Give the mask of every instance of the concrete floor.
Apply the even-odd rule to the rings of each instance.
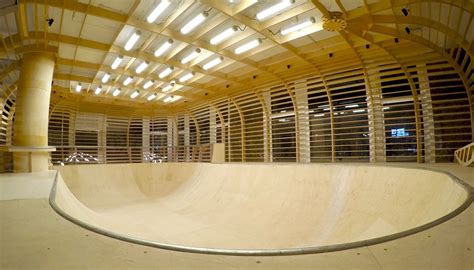
[[[47,199],[28,199],[0,201],[0,269],[243,269],[386,269],[474,269],[474,207],[472,206],[458,216],[440,225],[417,234],[393,241],[363,248],[323,254],[276,257],[239,257],[192,254],[149,248],[119,241],[87,231],[61,218],[50,208]],[[428,165],[424,164],[421,166],[440,168],[451,172],[474,187],[474,168],[465,168],[455,164],[444,164]]]

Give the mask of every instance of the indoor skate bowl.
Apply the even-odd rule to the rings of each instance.
[[[290,255],[329,252],[376,244],[410,235],[441,223],[457,215],[469,206],[472,200],[472,188],[451,174],[433,170],[366,165],[282,164],[219,164],[197,163],[163,163],[156,164],[82,165],[60,167],[51,191],[50,204],[63,217],[89,230],[121,240],[143,245],[172,250],[208,254],[243,255]]]

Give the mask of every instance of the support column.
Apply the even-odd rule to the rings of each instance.
[[[38,149],[38,151],[31,151],[27,150],[14,153],[14,172],[35,172],[48,170],[48,159],[49,153],[47,152],[48,144],[48,123],[49,107],[52,81],[55,62],[55,56],[53,53],[41,52],[25,52],[23,56],[21,70],[18,84],[14,130],[14,145],[25,148]],[[39,150],[44,149],[44,151]]]
[[[381,85],[378,78],[374,78],[375,82],[370,83],[366,80],[367,107],[368,113],[370,155],[370,162],[386,162],[385,136],[384,113],[383,114],[384,109],[382,97]],[[377,75],[375,71],[372,72],[367,75],[372,78]]]
[[[305,79],[295,83],[295,95],[297,107],[298,115],[295,111],[295,117],[298,117],[299,129],[299,152],[299,161],[303,163],[307,163],[311,162],[310,143],[310,127],[307,89]]]
[[[424,163],[433,163],[436,161],[435,150],[435,135],[433,113],[433,108],[431,95],[431,91],[427,72],[426,65],[418,65],[420,72],[418,72],[420,92],[420,96],[422,111],[423,121],[423,125],[424,137],[423,135],[425,152],[424,156],[425,158]]]

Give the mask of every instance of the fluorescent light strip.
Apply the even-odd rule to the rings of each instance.
[[[123,85],[126,86],[129,84],[133,81],[133,77],[130,76],[128,77],[124,80]]]
[[[157,57],[159,57],[169,49],[173,43],[174,42],[173,39],[169,39],[164,43],[154,52],[154,56]]]
[[[262,40],[260,38],[251,41],[235,49],[235,54],[240,54],[245,52],[258,46],[262,43]]]
[[[153,23],[162,12],[171,4],[169,0],[162,0],[153,10],[148,16],[147,18],[147,22],[149,23]]]
[[[358,110],[353,110],[354,113],[366,112],[365,111],[364,109],[360,109]]]
[[[148,102],[149,101],[150,101],[156,98],[158,96],[155,94],[153,94],[147,97]]]
[[[193,76],[194,78],[195,72],[190,72],[180,78],[179,81],[180,82],[182,83],[192,78]]]
[[[145,70],[148,67],[149,63],[148,61],[146,61],[142,62],[136,69],[135,72],[138,74]]]
[[[159,78],[163,78],[169,75],[174,69],[174,67],[169,67],[163,71],[159,74]]]
[[[227,29],[211,39],[210,42],[212,45],[216,45],[220,43],[224,40],[230,37],[235,33],[238,31],[238,27],[234,25],[230,28]]]
[[[122,89],[118,88],[114,90],[113,95],[115,97],[119,95],[121,91],[121,90]]]
[[[196,58],[201,52],[202,51],[198,48],[196,49],[191,53],[182,59],[181,62],[182,64],[186,64]]]
[[[132,48],[136,43],[140,37],[141,36],[141,32],[138,30],[136,31],[135,31],[126,43],[124,47],[125,50],[128,51],[132,49]]]
[[[203,64],[203,69],[206,70],[210,69],[214,67],[222,62],[224,58],[221,56],[219,57],[218,57],[212,60],[204,65]]]
[[[121,63],[123,59],[123,58],[124,57],[119,55],[114,61],[111,66],[112,70],[113,69],[119,68],[118,67]]]
[[[281,30],[281,34],[284,35],[286,35],[293,32],[298,31],[315,23],[315,21],[314,17],[312,17],[304,21],[293,25],[287,28]]]
[[[345,108],[352,108],[359,107],[359,105],[357,104],[353,104],[351,105],[346,105]]]
[[[174,97],[175,96],[167,96],[163,101],[166,103],[168,103],[172,101],[173,101]]]
[[[187,34],[193,30],[193,29],[199,25],[208,17],[208,13],[206,12],[202,12],[196,16],[184,26],[181,28],[180,32],[183,34]]]
[[[136,90],[129,96],[133,99],[136,98],[139,94],[139,92],[140,91]]]
[[[100,94],[102,90],[102,86],[98,86],[95,91],[95,95],[99,95]]]
[[[257,19],[261,21],[271,16],[284,9],[288,7],[296,1],[293,0],[284,0],[279,3],[272,6],[256,14]]]
[[[143,89],[147,89],[152,86],[155,82],[154,80],[150,80],[148,81],[143,85]]]
[[[111,75],[109,74],[111,73],[105,73],[103,76],[102,81],[101,79],[102,83],[107,83]]]
[[[78,83],[76,86],[75,90],[76,92],[80,92],[82,90],[82,86],[81,83]]]
[[[173,85],[172,84],[168,84],[168,85],[162,88],[162,92],[164,92],[165,93],[170,91],[173,87]]]

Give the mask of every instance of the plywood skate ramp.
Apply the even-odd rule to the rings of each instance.
[[[441,222],[460,212],[470,204],[469,188],[447,174],[427,170],[363,165],[243,164],[162,163],[158,164],[86,165],[61,167],[52,201],[63,215],[82,226],[116,238],[153,246],[196,252],[248,255],[253,254],[268,255],[310,253],[337,250],[385,241],[410,234]]]

